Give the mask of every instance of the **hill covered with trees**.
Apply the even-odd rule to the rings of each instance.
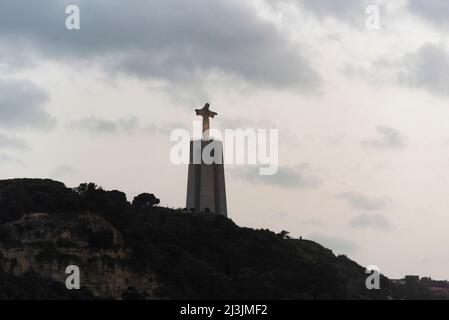
[[[93,184],[83,184],[76,188],[68,188],[62,183],[50,180],[28,179],[0,180],[0,299],[240,299],[379,299],[432,298],[425,288],[416,287],[412,290],[381,277],[381,290],[367,290],[365,286],[365,269],[344,256],[336,256],[329,250],[312,241],[288,238],[285,233],[277,234],[268,230],[256,230],[239,227],[229,219],[208,213],[196,214],[187,211],[158,207],[159,201],[153,194],[140,194],[130,203],[121,191],[106,191]],[[81,290],[71,292],[65,288],[65,268],[69,265],[78,265],[81,272]]]

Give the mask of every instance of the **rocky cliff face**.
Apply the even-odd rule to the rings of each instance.
[[[3,241],[0,245],[0,267],[4,273],[20,276],[30,272],[34,272],[45,278],[64,283],[69,275],[64,272],[69,265],[77,265],[80,270],[81,286],[90,291],[95,297],[119,299],[131,288],[140,294],[148,298],[157,298],[153,290],[157,287],[156,277],[150,270],[143,273],[135,271],[131,266],[132,252],[125,245],[121,234],[108,221],[94,214],[70,215],[50,215],[43,213],[32,213],[24,216],[19,220],[4,224],[0,230]]]

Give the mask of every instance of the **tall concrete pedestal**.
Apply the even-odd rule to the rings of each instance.
[[[186,207],[189,209],[193,209],[197,212],[204,212],[208,211],[217,214],[227,216],[227,211],[225,181],[223,158],[223,147],[222,142],[211,140],[198,140],[190,142],[190,162],[188,170],[187,202]],[[202,154],[205,148],[211,149],[212,146],[214,159],[220,159],[219,163],[205,163]]]

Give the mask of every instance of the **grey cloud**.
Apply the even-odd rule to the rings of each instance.
[[[378,126],[376,129],[378,134],[378,138],[362,141],[363,146],[378,148],[399,149],[405,147],[407,142],[407,138],[397,130],[393,128],[389,127],[382,126]]]
[[[19,149],[23,150],[28,148],[26,141],[20,138],[12,136],[8,136],[0,133],[0,148],[9,149]]]
[[[372,3],[372,1],[362,0],[296,0],[302,7],[315,13],[315,14],[329,16],[335,16],[345,18],[349,18],[360,17],[365,21],[365,10],[367,5]]]
[[[151,1],[137,0],[120,1],[116,0],[100,0],[96,1],[78,0],[62,1],[42,0],[38,2],[17,0],[1,2],[0,21],[0,38],[12,44],[25,42],[30,46],[29,50],[46,58],[63,60],[71,63],[75,61],[100,63],[109,72],[122,72],[140,77],[151,78],[187,83],[210,73],[223,73],[228,76],[241,78],[257,85],[284,86],[313,90],[320,84],[320,77],[309,65],[298,49],[292,46],[287,38],[270,23],[261,19],[247,3],[237,1],[215,0],[155,0]],[[65,30],[65,7],[69,4],[79,4],[81,12],[81,29],[76,31]]]
[[[442,25],[447,26],[449,22],[447,18],[449,10],[449,2],[446,0],[408,0],[408,6],[409,10],[416,15],[421,17],[430,22],[437,25]]]
[[[15,164],[23,165],[23,161],[15,157],[10,156],[5,154],[0,154],[0,163]]]
[[[78,171],[72,167],[68,165],[60,165],[50,170],[50,172],[49,173],[51,178],[65,178],[65,177],[74,175],[78,173]]]
[[[173,130],[181,128],[185,128],[185,125],[181,123],[175,122],[170,122],[172,123],[162,124],[156,124],[152,123],[148,124],[143,127],[143,132],[153,135],[157,135],[157,134],[169,136]]]
[[[71,128],[80,130],[88,132],[90,134],[107,134],[126,133],[130,133],[137,129],[140,125],[138,119],[134,117],[119,119],[114,121],[97,118],[93,117],[85,118],[72,122],[70,125]]]
[[[307,189],[314,188],[320,185],[321,181],[310,172],[308,165],[303,165],[296,167],[279,167],[277,172],[275,175],[267,176],[263,176],[259,174],[259,168],[257,167],[236,168],[232,172],[234,176],[249,183],[271,185],[284,188],[293,189]]]
[[[371,0],[266,0],[274,6],[281,2],[288,2],[297,4],[304,11],[311,13],[319,18],[324,18],[331,17],[336,18],[344,22],[359,26],[365,28],[366,12],[366,6],[376,4]]]
[[[337,198],[347,201],[354,209],[358,209],[372,211],[379,210],[385,208],[388,203],[387,199],[381,198],[371,198],[359,192],[354,192],[350,191],[352,192],[348,192],[337,194]]]
[[[351,227],[356,228],[364,228],[369,227],[373,228],[380,229],[387,231],[392,229],[392,226],[389,221],[384,215],[376,214],[362,214],[352,219],[350,223]]]
[[[115,122],[101,119],[93,118],[86,118],[74,122],[70,125],[74,128],[86,131],[92,134],[97,133],[114,133],[118,132],[118,124]]]
[[[30,127],[46,129],[53,127],[55,122],[45,110],[44,107],[49,98],[47,92],[28,81],[21,81],[0,79],[0,127],[16,128],[21,127]]]
[[[138,119],[135,117],[130,117],[126,118],[120,119],[118,121],[118,125],[123,131],[127,132],[131,132],[135,130],[139,127],[140,124]]]
[[[5,72],[13,71],[15,69],[20,69],[34,66],[36,61],[32,58],[29,53],[28,46],[23,47],[21,44],[15,44],[15,46],[8,46],[8,39],[5,39],[0,36],[0,71]]]
[[[124,133],[129,134],[136,133],[140,133],[152,135],[164,135],[168,136],[175,129],[186,127],[181,123],[174,122],[168,123],[157,123],[159,124],[152,123],[142,124],[136,116],[129,116],[129,117],[120,119],[110,120],[94,117],[83,118],[69,123],[69,127],[72,129],[83,131],[92,135],[99,134],[120,134]]]
[[[355,252],[357,249],[357,245],[354,243],[346,239],[340,237],[336,237],[326,236],[319,234],[312,234],[307,237],[314,241],[315,241],[328,248],[329,248],[338,253],[342,253],[349,254]]]
[[[399,84],[405,87],[422,90],[436,96],[448,98],[449,94],[449,52],[445,46],[431,43],[425,43],[416,50],[411,52],[407,52],[397,59],[392,59],[388,56],[381,57],[373,62],[368,68],[351,64],[348,64],[344,69],[345,74],[350,77],[360,77],[374,85]]]
[[[399,65],[398,80],[404,85],[425,90],[433,94],[444,96],[449,96],[449,55],[446,49],[440,46],[428,43],[419,48],[416,52],[405,55]]]

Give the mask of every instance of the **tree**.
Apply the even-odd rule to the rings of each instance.
[[[80,195],[81,196],[86,196],[94,192],[98,189],[102,189],[98,187],[95,183],[83,183],[79,185],[79,187],[74,188],[74,191]]]
[[[155,194],[142,193],[134,198],[132,203],[133,207],[137,208],[138,209],[142,209],[154,207],[154,206],[159,204],[160,200],[153,195]]]
[[[290,239],[292,238],[288,235],[291,234],[287,231],[284,230],[280,232],[279,235],[282,239]]]

